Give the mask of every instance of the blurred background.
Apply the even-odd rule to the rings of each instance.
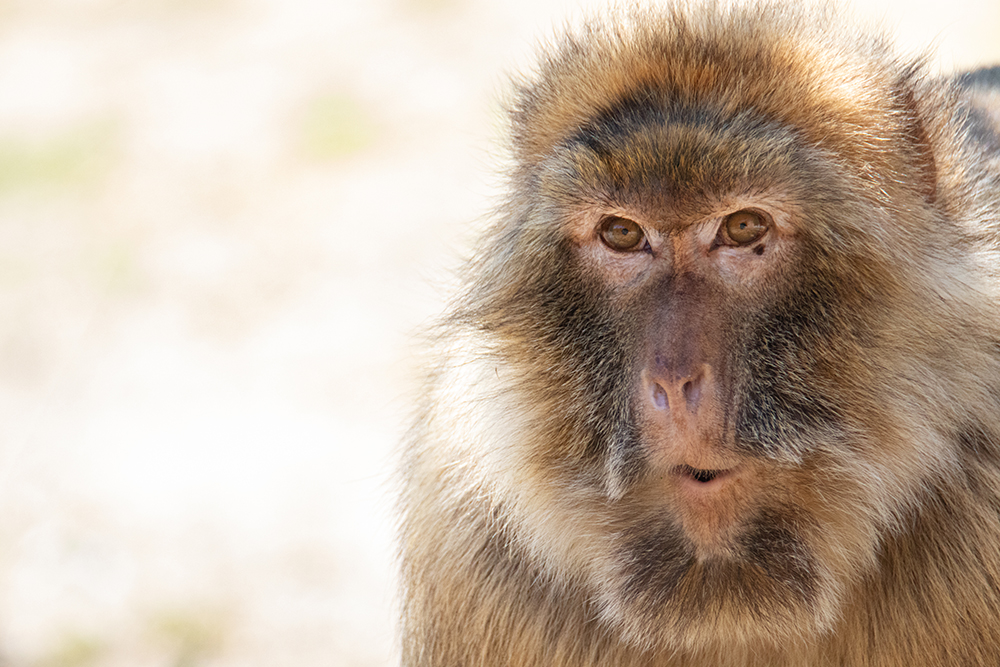
[[[537,43],[589,5],[554,0],[0,0],[0,667],[368,666],[393,663],[392,475],[394,451],[418,385],[414,331],[439,312],[450,274],[497,193],[504,121],[500,105],[508,72],[526,67]],[[935,45],[941,72],[1000,60],[999,0],[885,0],[856,8],[862,18],[882,21],[908,52]]]

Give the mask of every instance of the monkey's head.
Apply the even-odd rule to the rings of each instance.
[[[970,224],[953,213],[970,208],[966,176],[954,161],[960,151],[954,102],[926,85],[919,67],[900,64],[880,40],[836,36],[826,17],[804,19],[783,9],[714,9],[634,15],[568,38],[520,90],[512,109],[514,166],[509,195],[470,274],[472,287],[462,311],[490,365],[479,387],[496,413],[493,439],[480,455],[486,485],[498,488],[501,529],[552,578],[585,591],[597,614],[637,644],[687,650],[708,648],[722,635],[749,643],[794,641],[828,632],[879,563],[881,549],[930,498],[936,485],[956,483],[977,434],[993,428],[997,416],[969,406],[995,405],[997,387],[978,379],[997,376],[994,316],[983,305],[988,287]]]

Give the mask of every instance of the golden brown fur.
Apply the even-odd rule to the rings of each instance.
[[[403,665],[440,667],[513,667],[737,665],[992,665],[1000,657],[1000,71],[982,70],[950,81],[930,78],[920,64],[898,60],[883,38],[859,35],[829,14],[771,5],[729,8],[711,4],[626,13],[587,25],[561,42],[521,85],[511,110],[514,159],[508,196],[465,275],[467,288],[438,332],[437,357],[404,455],[402,509]],[[641,252],[611,250],[601,226],[619,219],[639,222],[647,244]],[[733,211],[749,211],[767,224],[765,235],[745,245],[721,234]]]

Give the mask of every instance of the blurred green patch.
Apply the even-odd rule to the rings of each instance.
[[[317,98],[311,101],[307,107],[301,130],[304,151],[310,158],[324,160],[342,158],[359,152],[373,144],[377,136],[377,126],[359,101],[345,94],[335,94]]]
[[[68,634],[60,641],[52,652],[36,664],[39,667],[87,667],[96,663],[107,650],[106,644],[99,639],[91,636],[76,634]]]
[[[171,667],[194,667],[207,661],[222,651],[229,628],[228,616],[220,611],[200,608],[166,610],[154,615],[150,623],[150,632],[172,655]]]
[[[142,275],[134,248],[126,242],[119,242],[106,247],[102,248],[92,256],[91,261],[92,270],[97,283],[108,292],[114,294],[125,294],[134,291],[142,285]],[[0,282],[3,276],[2,263],[0,263]]]
[[[108,121],[80,125],[53,136],[30,139],[0,135],[0,195],[20,190],[42,187],[62,187],[94,184],[109,171],[114,162],[117,134],[117,124]]]

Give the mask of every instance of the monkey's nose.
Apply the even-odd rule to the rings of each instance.
[[[701,367],[691,374],[686,376],[669,378],[652,376],[649,380],[648,388],[653,406],[658,410],[669,411],[683,408],[690,412],[695,412],[702,399],[703,389],[708,373],[707,368]]]

